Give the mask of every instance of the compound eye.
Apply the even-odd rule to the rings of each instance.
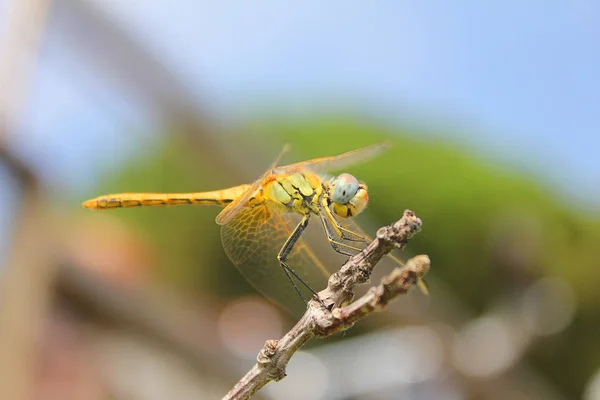
[[[340,204],[346,204],[354,197],[357,192],[359,188],[359,183],[357,179],[353,176],[347,173],[339,175],[336,179],[332,198],[333,202]]]

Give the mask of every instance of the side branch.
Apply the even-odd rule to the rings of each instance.
[[[284,378],[287,364],[295,352],[310,339],[314,337],[326,337],[349,328],[358,320],[373,312],[381,310],[394,298],[405,293],[428,272],[430,265],[429,256],[423,255],[414,257],[407,262],[404,268],[396,268],[391,274],[384,278],[378,286],[372,288],[363,296],[351,303],[354,297],[354,286],[368,281],[376,264],[394,248],[404,249],[410,237],[420,230],[422,222],[411,210],[406,210],[402,218],[393,224],[379,229],[375,239],[362,251],[349,259],[328,281],[328,287],[318,294],[320,301],[311,300],[305,313],[293,328],[279,340],[268,340],[256,359],[257,363],[235,386],[223,399],[248,399],[270,381],[278,381]]]
[[[407,293],[410,288],[422,277],[428,272],[430,265],[430,261],[428,255],[421,255],[413,257],[409,260],[404,268],[397,268],[389,275],[383,278],[378,286],[370,289],[366,294],[347,306],[342,308],[336,308],[332,310],[333,317],[338,321],[338,324],[332,332],[326,334],[328,335],[342,329],[346,329],[351,326],[358,320],[373,312],[382,310],[389,302],[400,295]]]

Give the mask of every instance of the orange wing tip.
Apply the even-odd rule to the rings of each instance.
[[[228,215],[226,215],[221,212],[215,219],[215,222],[219,225],[224,225],[228,223],[232,218]]]

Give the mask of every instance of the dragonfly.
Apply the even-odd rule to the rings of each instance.
[[[317,158],[283,166],[278,165],[283,156],[291,147],[287,144],[263,175],[251,183],[213,191],[189,193],[126,193],[105,195],[85,201],[83,207],[95,210],[109,210],[118,208],[187,205],[213,205],[224,207],[216,218],[216,223],[221,226],[221,242],[228,257],[255,288],[269,299],[294,313],[303,311],[295,305],[289,302],[290,282],[295,291],[306,304],[301,288],[318,298],[318,294],[313,288],[326,282],[331,273],[318,253],[318,242],[323,243],[323,232],[330,248],[336,253],[346,257],[359,253],[371,239],[353,219],[365,209],[369,200],[367,185],[347,172],[336,176],[327,175],[332,171],[339,171],[377,156],[390,147],[390,142],[383,142],[343,153],[339,155]],[[418,284],[426,295],[428,290],[424,281],[420,280]],[[391,258],[400,265],[405,265],[401,260],[390,254]],[[321,225],[322,233],[309,231]],[[321,224],[308,224],[315,219]]]

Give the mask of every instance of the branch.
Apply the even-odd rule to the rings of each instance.
[[[282,380],[286,375],[285,369],[293,354],[312,337],[323,338],[349,328],[358,320],[376,311],[380,310],[394,298],[405,293],[428,272],[430,264],[429,257],[425,255],[417,256],[409,260],[404,268],[397,268],[389,275],[383,278],[379,285],[370,289],[366,294],[350,304],[354,297],[354,286],[367,282],[375,265],[394,248],[402,249],[407,245],[408,239],[420,230],[422,223],[412,210],[406,210],[402,218],[394,224],[379,229],[375,239],[364,250],[348,259],[341,269],[329,278],[328,287],[318,294],[321,301],[311,300],[305,313],[293,328],[279,340],[268,340],[258,355],[256,364],[235,386],[223,399],[248,399],[269,382]]]

